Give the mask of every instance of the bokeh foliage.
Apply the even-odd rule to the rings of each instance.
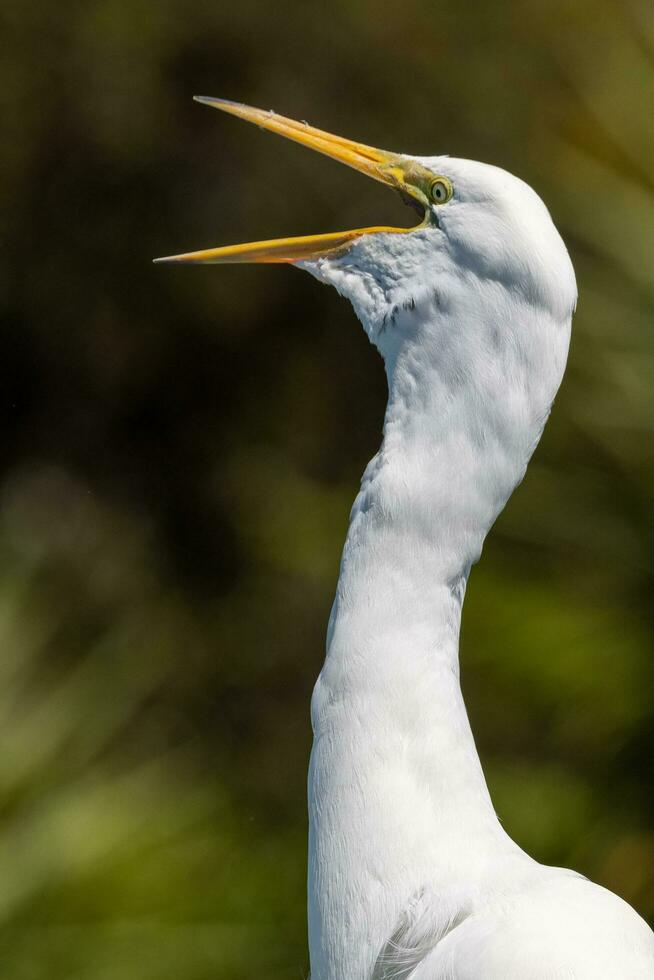
[[[0,572],[0,959],[5,980],[267,980],[305,976],[305,770],[310,741],[307,703],[322,657],[324,631],[349,509],[362,468],[378,443],[385,394],[383,372],[348,307],[333,293],[291,269],[181,269],[150,266],[155,255],[249,238],[327,230],[407,218],[386,192],[337,166],[190,102],[196,91],[268,106],[373,144],[417,152],[445,152],[495,162],[523,176],[541,192],[568,242],[579,277],[580,297],[568,375],[536,458],[490,538],[467,595],[462,644],[464,689],[498,811],[511,835],[543,861],[571,865],[613,888],[654,919],[654,662],[651,651],[654,309],[654,10],[649,0],[441,4],[425,0],[304,2],[141,0],[5,0],[2,11],[2,294]]]

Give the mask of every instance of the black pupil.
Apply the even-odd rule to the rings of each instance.
[[[443,196],[443,190],[441,186],[437,184],[436,191],[436,195],[439,199]]]

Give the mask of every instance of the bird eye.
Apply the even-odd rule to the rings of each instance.
[[[434,181],[431,185],[430,191],[432,199],[436,204],[441,204],[445,203],[451,199],[453,192],[453,187],[450,181],[444,177],[440,177]]]

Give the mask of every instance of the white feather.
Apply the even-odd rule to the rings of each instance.
[[[352,512],[328,634],[326,659],[312,698],[314,740],[310,771],[309,922],[312,980],[573,980],[643,980],[654,977],[654,936],[630,906],[572,872],[540,866],[511,842],[494,813],[468,722],[459,684],[458,643],[461,609],[470,567],[479,558],[484,538],[524,471],[545,423],[565,368],[576,288],[570,259],[543,203],[527,185],[503,171],[477,163],[446,158],[421,158],[421,163],[454,183],[454,199],[436,210],[439,223],[405,234],[364,235],[343,256],[302,263],[308,271],[350,299],[370,338],[385,359],[389,390],[382,445],[366,471]]]

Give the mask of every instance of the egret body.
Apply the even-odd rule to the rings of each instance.
[[[204,99],[211,104],[323,152],[395,188],[421,212],[422,222],[413,229],[380,227],[206,250],[167,259],[186,262],[274,261],[295,263],[348,298],[385,363],[389,392],[381,448],[367,468],[352,510],[328,632],[326,658],[312,697],[313,746],[309,778],[309,932],[312,980],[650,980],[654,977],[654,933],[624,901],[572,871],[542,866],[510,840],[494,813],[459,686],[458,641],[462,605],[471,566],[479,559],[485,536],[521,478],[541,434],[565,368],[577,286],[568,253],[542,201],[527,184],[498,168],[466,160],[393,154],[336,137],[288,119],[233,103]]]

